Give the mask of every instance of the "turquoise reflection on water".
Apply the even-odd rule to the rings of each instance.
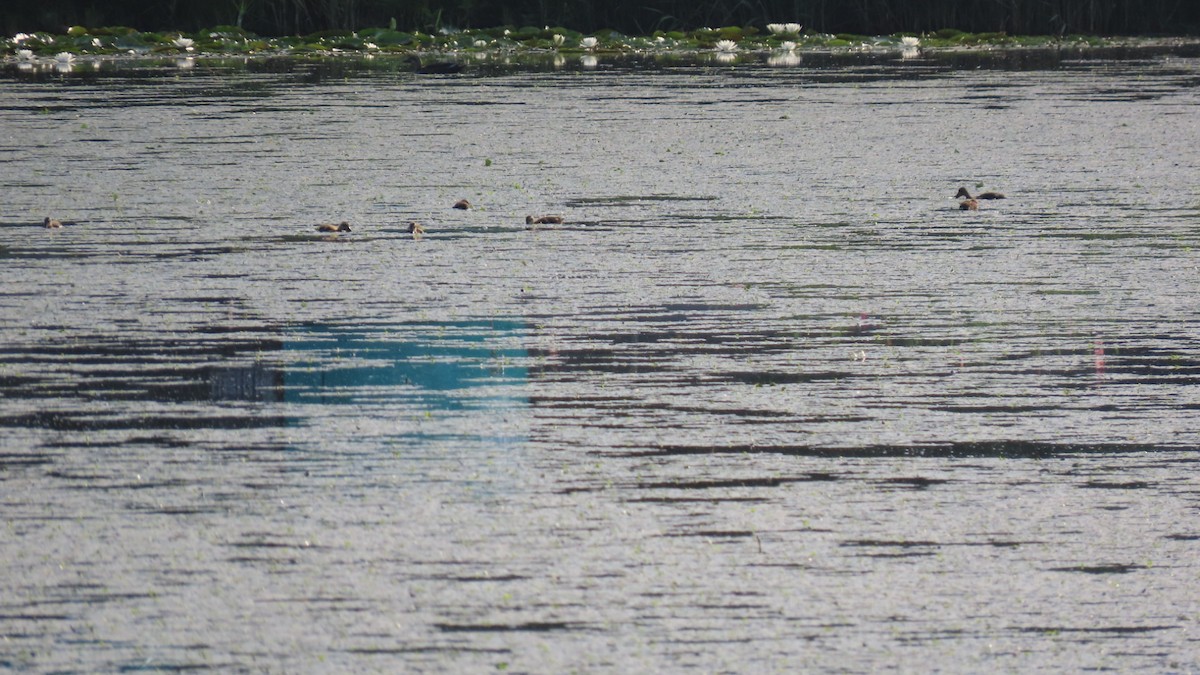
[[[527,380],[526,351],[520,344],[525,328],[523,323],[510,320],[480,320],[407,325],[393,331],[346,326],[303,324],[287,332],[282,349],[306,355],[293,362],[283,375],[283,401],[290,403],[336,405],[405,401],[426,409],[456,410],[527,405],[527,395],[518,387]]]

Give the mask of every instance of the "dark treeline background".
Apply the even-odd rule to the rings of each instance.
[[[144,31],[195,30],[216,25],[237,25],[264,36],[303,34],[324,30],[389,26],[393,19],[400,30],[435,31],[442,28],[485,28],[501,26],[560,26],[585,32],[610,29],[628,34],[727,26],[763,26],[770,21],[803,23],[805,30],[832,33],[885,34],[953,28],[970,32],[1005,32],[1009,34],[1190,35],[1200,34],[1200,0],[676,0],[656,2],[645,0],[66,0],[3,1],[0,22],[7,34],[40,30],[62,33],[68,26],[128,26]]]

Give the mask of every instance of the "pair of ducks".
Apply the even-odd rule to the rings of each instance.
[[[346,232],[350,232],[351,228],[348,222],[344,221],[336,225],[328,223],[318,225],[316,229],[321,232],[333,233]],[[407,226],[407,231],[416,238],[425,233],[425,227],[416,221],[410,221]],[[465,199],[461,199],[453,204],[452,208],[462,210],[467,210],[472,207],[471,203]]]
[[[562,224],[564,220],[563,216],[549,215],[536,216],[530,215],[526,217],[526,225],[545,224]],[[471,202],[463,198],[454,204],[452,208],[466,210],[472,208]]]
[[[999,199],[1006,199],[1005,195],[997,192],[985,192],[972,197],[965,187],[960,187],[954,198],[964,198],[964,201],[960,203],[959,208],[962,210],[978,210],[979,204],[978,200],[982,199],[986,200]]]
[[[336,225],[328,223],[321,224],[316,227],[317,231],[322,232],[331,233],[350,232],[351,228],[348,222],[344,221]],[[407,230],[414,238],[418,238],[425,233],[425,228],[419,223],[414,221],[410,221],[407,226]]]

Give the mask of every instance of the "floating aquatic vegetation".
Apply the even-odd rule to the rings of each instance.
[[[740,55],[759,53],[770,59],[775,52],[836,51],[858,52],[901,48],[901,58],[913,58],[942,50],[983,49],[994,47],[1018,48],[1128,46],[1156,44],[1153,38],[1101,38],[1090,36],[1011,36],[1004,33],[965,33],[951,28],[918,35],[869,36],[845,33],[835,35],[805,31],[799,23],[771,23],[763,33],[753,26],[706,27],[691,31],[656,31],[648,36],[627,36],[614,31],[599,31],[589,36],[560,26],[470,29],[444,27],[432,33],[398,31],[395,25],[351,31],[345,29],[322,31],[302,36],[261,37],[235,26],[221,25],[189,34],[143,32],[127,27],[70,27],[64,36],[45,33],[18,33],[9,38],[0,38],[0,62],[8,60],[24,72],[72,64],[59,60],[59,53],[88,58],[186,54],[209,58],[231,55],[312,55],[316,56],[410,54],[427,51],[502,54],[507,57],[523,53],[556,52],[652,53],[664,57],[712,52],[719,62],[732,62]],[[1197,38],[1172,38],[1172,44],[1197,43]],[[775,58],[777,65],[791,60]]]

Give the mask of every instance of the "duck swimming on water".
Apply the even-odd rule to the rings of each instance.
[[[462,64],[454,62],[433,62],[426,64],[422,63],[421,59],[415,55],[410,55],[408,60],[415,68],[415,72],[419,74],[455,74],[461,72],[463,68]]]
[[[60,228],[64,225],[61,221],[47,217],[43,221],[43,226],[48,229],[55,229]]]
[[[998,199],[1004,199],[1006,198],[1004,194],[996,192],[985,192],[972,197],[965,187],[960,187],[954,198],[964,198],[968,200],[973,200],[983,199],[987,200]]]
[[[979,206],[979,202],[975,199],[968,199],[959,203],[959,208],[962,210],[978,210]]]
[[[341,223],[336,225],[328,223],[321,224],[316,227],[317,230],[321,232],[350,232],[351,228],[348,222],[342,221]]]
[[[535,216],[530,215],[526,217],[526,225],[543,224],[561,224],[565,221],[562,216],[549,215]]]
[[[464,199],[459,199],[451,208],[462,210],[468,210],[472,208],[471,204],[468,200]]]
[[[410,221],[407,227],[407,231],[412,234],[413,239],[418,239],[425,233],[425,229],[423,225],[414,221]]]

